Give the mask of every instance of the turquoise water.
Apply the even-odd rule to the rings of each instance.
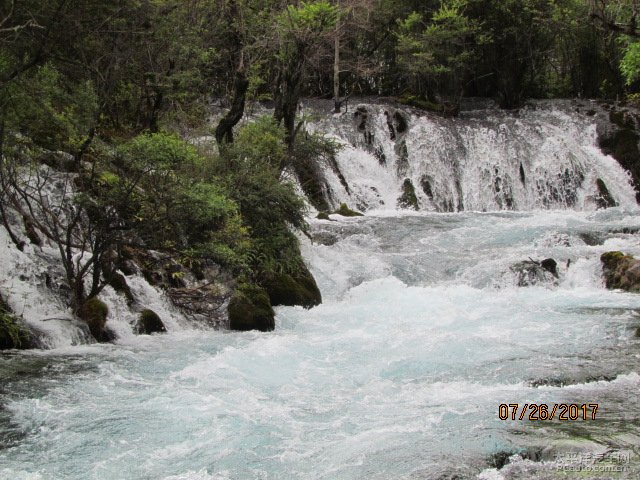
[[[640,214],[612,209],[595,213],[559,212],[384,215],[334,222],[313,221],[312,232],[326,244],[305,242],[302,249],[321,287],[325,303],[314,309],[278,308],[275,333],[231,333],[182,329],[160,336],[134,338],[115,345],[91,345],[46,351],[3,354],[0,358],[0,479],[345,479],[368,478],[542,478],[539,464],[519,463],[526,476],[491,470],[494,454],[524,450],[542,452],[540,460],[549,461],[562,452],[640,451],[640,339],[634,336],[640,324],[640,296],[604,290],[600,279],[599,254],[612,249],[640,254],[639,237],[619,231],[640,226]],[[500,421],[497,408],[500,403],[599,403],[596,421],[557,422]],[[561,267],[558,283],[517,288],[509,265],[527,259],[555,258]],[[622,478],[638,478],[631,464]]]

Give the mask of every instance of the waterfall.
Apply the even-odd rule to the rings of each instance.
[[[445,118],[407,108],[376,104],[361,104],[340,115],[324,116],[310,123],[310,129],[327,134],[342,146],[334,164],[325,166],[324,171],[328,201],[334,207],[344,202],[361,210],[391,210],[410,207],[435,212],[557,209],[594,210],[608,200],[608,206],[636,207],[635,193],[628,173],[611,157],[603,154],[597,146],[596,118],[571,104],[571,102],[538,102],[517,112],[488,109],[462,112],[458,118]],[[406,190],[414,191],[417,204],[408,205],[400,199]]]
[[[0,287],[5,299],[15,314],[22,317],[29,329],[35,337],[36,344],[43,348],[59,348],[74,345],[89,343],[93,341],[85,324],[74,316],[65,299],[68,288],[63,280],[57,249],[45,243],[42,248],[28,243],[22,253],[14,246],[5,228],[0,228],[0,263],[2,270],[0,277]],[[109,309],[107,324],[109,329],[117,338],[116,343],[131,342],[134,337],[133,329],[141,310],[148,307],[160,316],[168,331],[183,330],[190,322],[172,306],[162,291],[151,285],[140,274],[126,278],[136,301],[130,306],[123,294],[115,292],[111,287],[107,286],[100,296]]]

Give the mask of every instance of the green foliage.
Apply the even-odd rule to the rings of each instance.
[[[412,12],[403,20],[398,22],[397,47],[399,62],[402,67],[413,75],[423,79],[428,85],[427,93],[433,97],[433,89],[453,95],[460,95],[464,76],[468,72],[472,71],[481,46],[491,42],[491,33],[483,29],[482,22],[467,15],[465,11],[472,2],[461,0],[443,0],[439,8],[432,13],[429,19],[417,12]]]
[[[238,206],[227,192],[223,181],[212,178],[204,182],[202,172],[211,167],[211,161],[200,155],[195,148],[176,136],[158,133],[136,137],[123,146],[121,153],[124,167],[135,175],[128,175],[123,184],[116,186],[117,190],[131,190],[135,180],[136,202],[130,202],[127,219],[133,229],[154,248],[174,248],[180,250],[190,250],[197,255],[204,256],[234,267],[244,265],[243,257],[247,246],[248,231],[242,223]]]
[[[218,176],[225,181],[229,195],[239,207],[242,217],[250,232],[251,244],[246,256],[249,269],[245,272],[257,281],[265,272],[294,270],[301,262],[297,239],[290,228],[306,231],[307,226],[304,218],[305,208],[304,202],[296,193],[293,185],[280,179],[280,169],[285,159],[286,153],[284,139],[284,131],[274,123],[272,119],[265,117],[243,127],[238,133],[236,142],[223,151],[218,170]]]
[[[640,79],[640,40],[633,40],[626,38],[626,44],[623,50],[624,54],[620,63],[620,69],[623,75],[627,85],[631,85],[634,82]]]
[[[30,338],[29,331],[26,329],[21,320],[11,313],[11,312],[0,296],[0,350],[15,348],[29,348],[30,344]]]
[[[284,129],[276,123],[274,119],[270,116],[265,115],[243,126],[238,133],[233,150],[230,155],[236,159],[236,166],[241,168],[240,164],[249,169],[257,168],[261,166],[274,171],[279,171],[284,161],[286,153],[286,146],[284,142]]]
[[[195,147],[186,143],[176,135],[163,133],[154,133],[152,134],[143,134],[134,138],[122,147],[121,152],[123,156],[127,157],[137,168],[144,169],[156,169],[163,172],[173,169],[178,169],[201,164],[202,160]]]
[[[31,138],[36,144],[49,149],[75,151],[84,140],[90,127],[95,123],[98,109],[97,100],[91,81],[75,82],[63,76],[55,66],[50,63],[35,69],[17,81],[0,89],[0,104],[4,105],[6,128],[17,131]]]
[[[341,176],[335,158],[341,146],[337,142],[319,133],[310,134],[303,130],[297,135],[295,143],[291,149],[289,162],[301,184],[303,190],[312,205],[319,210],[329,210],[325,197],[325,186],[321,181],[323,177],[321,169],[321,165],[328,165]]]

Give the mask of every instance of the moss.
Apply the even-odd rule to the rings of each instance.
[[[635,335],[636,337],[640,337],[640,327],[636,329]]]
[[[0,350],[11,349],[25,349],[31,347],[31,341],[29,332],[20,319],[12,314],[8,306],[0,296]]]
[[[347,217],[365,216],[363,214],[350,209],[345,203],[341,203],[340,208],[335,211],[334,213]]]
[[[98,341],[108,341],[108,336],[105,327],[109,311],[107,305],[96,297],[92,297],[84,302],[77,312],[78,317],[84,321],[88,325],[91,335]]]
[[[610,289],[622,289],[627,291],[636,292],[640,292],[640,277],[638,277],[638,266],[640,262],[636,260],[631,256],[625,255],[621,252],[617,251],[602,253],[601,260],[603,267],[603,274],[605,281],[606,287]]]
[[[302,306],[307,309],[318,305],[322,303],[322,297],[314,278],[305,266],[294,275],[284,274],[273,274],[263,283],[268,294],[272,306]]]
[[[125,277],[121,274],[117,272],[113,272],[109,277],[109,284],[116,292],[123,293],[127,299],[129,304],[133,303],[135,299],[131,290],[127,282]]]
[[[237,289],[228,306],[229,324],[230,329],[240,331],[258,330],[265,332],[274,330],[275,327],[274,312],[267,293],[263,288],[253,285],[244,284]]]
[[[414,186],[411,181],[411,180],[407,178],[404,181],[402,188],[402,195],[398,199],[398,205],[399,207],[408,209],[411,208],[415,210],[419,210],[419,205]]]
[[[325,211],[320,211],[322,212],[319,212],[316,218],[322,220],[330,220],[329,213]]]
[[[136,333],[141,334],[148,335],[154,333],[162,333],[166,332],[166,328],[160,317],[152,310],[146,309],[141,312],[136,325]]]
[[[606,252],[602,254],[600,259],[603,264],[605,268],[615,268],[619,262],[621,260],[626,257],[622,252],[618,251],[612,251],[610,252]]]

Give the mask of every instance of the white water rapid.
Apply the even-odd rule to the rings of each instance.
[[[640,337],[640,295],[604,289],[599,256],[613,249],[640,256],[640,216],[628,177],[615,162],[595,149],[595,128],[584,116],[551,109],[513,114],[475,112],[477,119],[445,120],[411,118],[404,136],[408,152],[406,170],[399,174],[394,140],[381,140],[386,166],[353,136],[351,119],[335,118],[315,122],[347,144],[337,161],[351,193],[347,193],[333,169],[326,169],[333,202],[369,209],[367,216],[349,219],[332,214],[332,221],[310,219],[313,242],[301,238],[303,252],[323,294],[324,303],[310,311],[297,307],[277,307],[276,330],[269,334],[187,330],[177,318],[165,336],[124,336],[114,344],[63,346],[45,351],[10,352],[0,356],[0,478],[15,480],[407,479],[638,478],[640,445]],[[599,404],[595,420],[557,421],[499,420],[499,404]],[[558,279],[522,288],[511,267],[520,261],[552,257],[558,262]],[[415,184],[421,211],[395,210],[405,177]],[[595,211],[596,177],[604,181],[619,207]],[[33,303],[31,315],[59,315]],[[368,106],[377,123],[385,117],[379,106]],[[425,175],[430,179],[431,198],[419,185]],[[607,465],[619,468],[612,473],[590,474]],[[462,213],[438,213],[463,206]]]

